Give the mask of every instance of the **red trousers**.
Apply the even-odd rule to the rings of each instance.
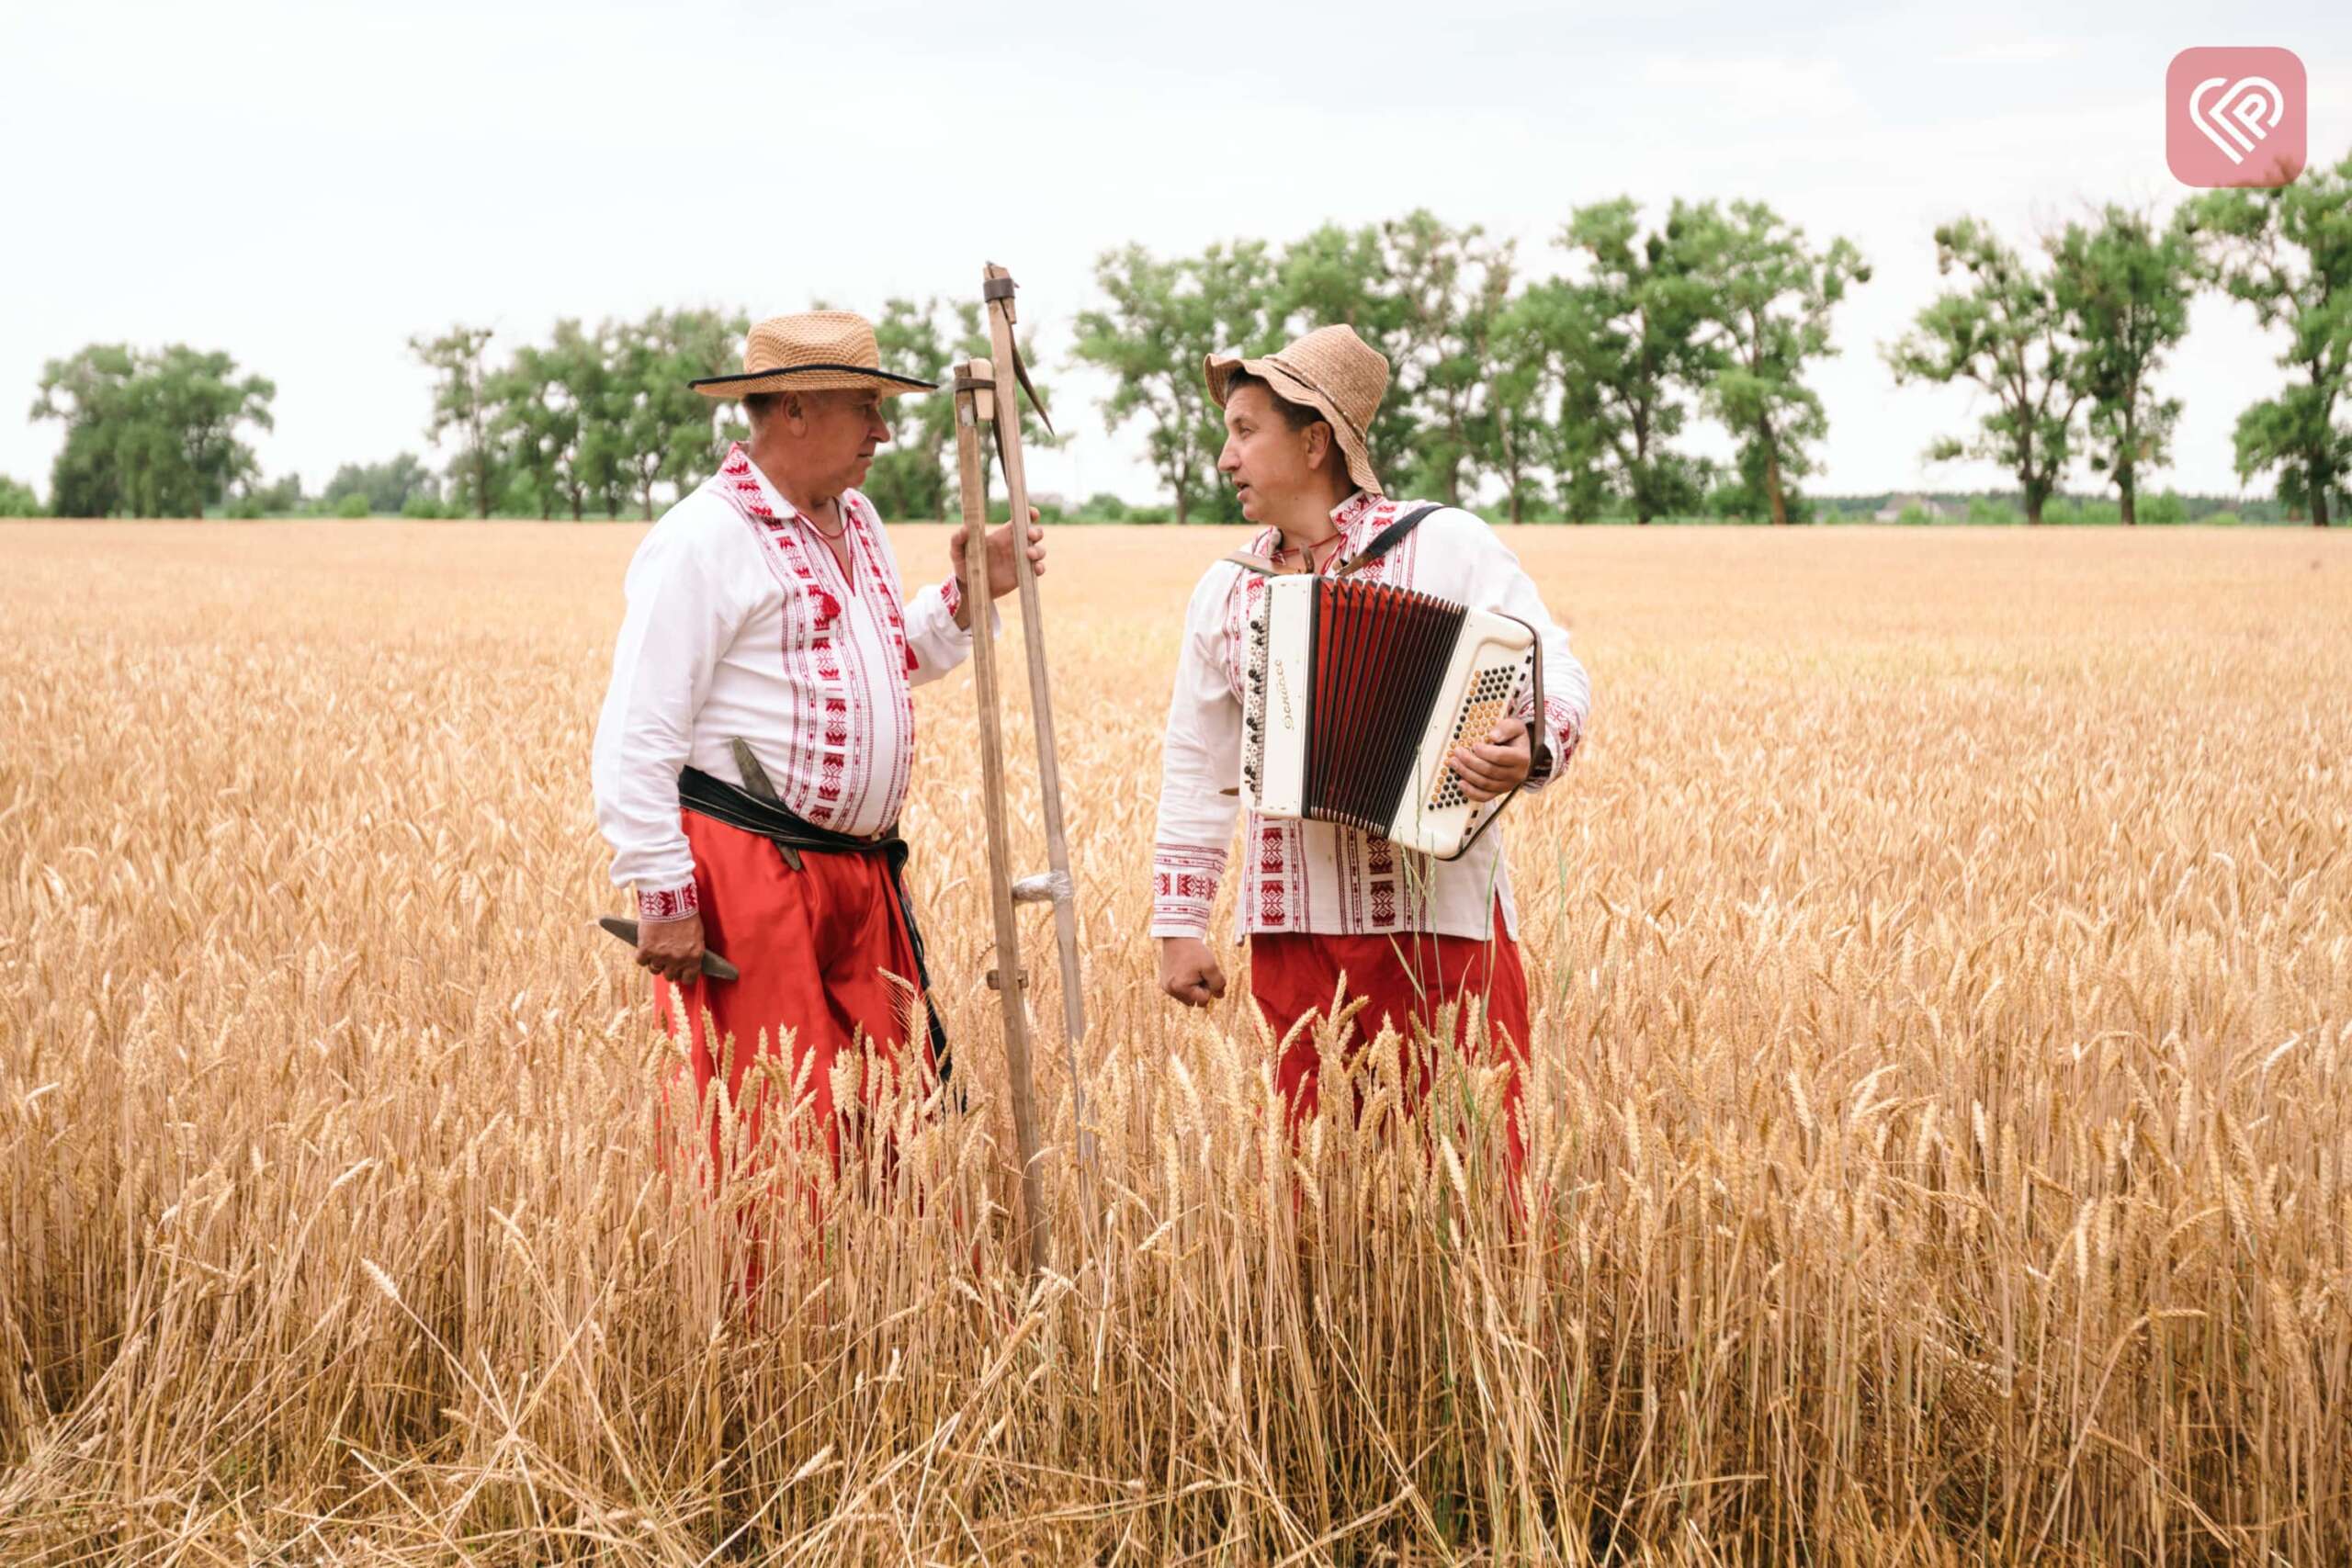
[[[787,867],[778,848],[766,839],[690,811],[682,819],[691,846],[705,942],[737,965],[742,977],[730,983],[700,976],[683,988],[656,980],[657,1010],[674,1037],[683,1021],[689,1037],[693,1103],[707,1120],[714,1179],[724,1172],[713,1084],[719,1073],[718,1054],[729,1037],[724,1079],[756,1146],[763,1116],[781,1110],[784,1087],[755,1089],[745,1103],[746,1072],[763,1048],[824,1134],[830,1155],[839,1163],[842,1133],[865,1107],[834,1105],[833,1071],[842,1057],[860,1051],[865,1100],[884,1095],[914,1015],[917,963],[887,865],[882,856],[802,851],[800,870]],[[931,1071],[928,1033],[920,1025],[912,1031]]]
[[[1345,975],[1348,998],[1366,998],[1366,1006],[1355,1015],[1348,1053],[1378,1035],[1385,1023],[1407,1038],[1404,1048],[1416,1066],[1408,1091],[1417,1097],[1428,1091],[1433,1065],[1428,1053],[1416,1050],[1409,1038],[1414,1022],[1432,1032],[1442,1005],[1483,998],[1488,1028],[1488,1056],[1508,1067],[1503,1092],[1510,1173],[1514,1183],[1524,1163],[1525,1145],[1521,1106],[1530,1036],[1528,987],[1517,944],[1507,933],[1498,906],[1491,940],[1419,933],[1352,936],[1309,933],[1261,933],[1250,936],[1252,996],[1279,1041],[1303,1018],[1321,1019]],[[1312,1021],[1284,1048],[1277,1068],[1277,1085],[1295,1123],[1316,1111],[1319,1062]],[[1468,1050],[1469,1009],[1461,1007],[1454,1021],[1455,1048]]]

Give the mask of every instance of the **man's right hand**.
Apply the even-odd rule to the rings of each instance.
[[[1207,1007],[1225,994],[1226,979],[1209,946],[1199,939],[1188,937],[1162,938],[1159,952],[1159,981],[1164,993],[1190,1007]]]
[[[699,976],[704,945],[703,927],[697,913],[673,919],[639,921],[637,958],[639,964],[683,987]]]

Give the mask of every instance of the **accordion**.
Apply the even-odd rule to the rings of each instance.
[[[1455,745],[1482,743],[1528,684],[1542,712],[1539,648],[1533,629],[1515,617],[1477,611],[1405,589],[1352,579],[1300,574],[1269,578],[1250,626],[1241,795],[1261,816],[1339,823],[1446,861],[1458,856],[1496,817],[1509,795],[1481,804],[1468,801],[1448,761]]]

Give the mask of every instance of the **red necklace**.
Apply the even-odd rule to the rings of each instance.
[[[816,521],[812,514],[804,512],[799,514],[820,536],[830,541],[838,541],[845,536],[847,517],[845,512],[840,512],[841,526],[833,532],[827,532]]]

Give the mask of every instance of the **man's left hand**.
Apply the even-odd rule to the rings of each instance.
[[[1456,746],[1452,755],[1453,769],[1461,779],[1464,795],[1474,803],[1485,803],[1507,793],[1528,778],[1532,767],[1532,743],[1527,725],[1516,717],[1506,716],[1496,722],[1487,742],[1472,747]]]
[[[1008,523],[986,534],[986,554],[990,598],[1001,597],[1018,586],[1017,566],[1012,553],[1016,547],[1014,525]],[[1034,575],[1044,575],[1046,551],[1042,528],[1036,525],[1039,514],[1034,506],[1029,511],[1027,554]],[[966,580],[966,555],[971,525],[960,526],[950,540],[951,569],[959,583]],[[957,626],[967,631],[971,626],[968,596],[958,604],[956,616]]]

